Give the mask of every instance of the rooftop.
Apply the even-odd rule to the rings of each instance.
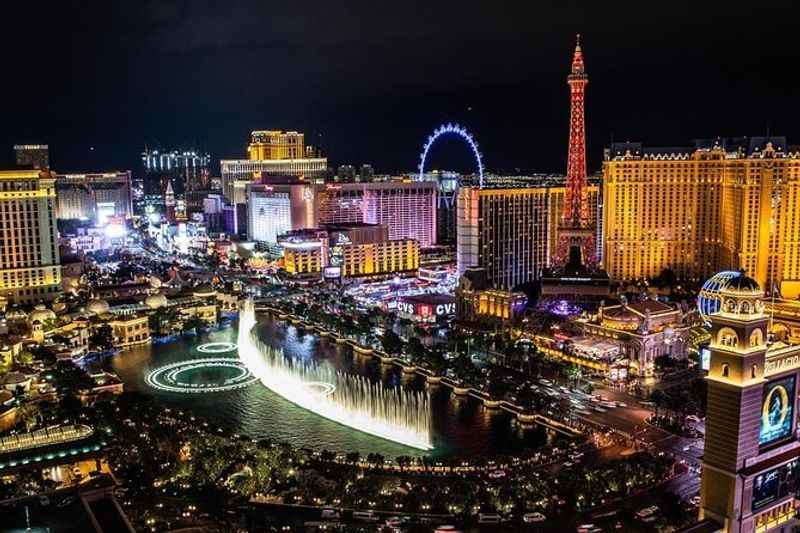
[[[424,294],[409,296],[404,296],[400,298],[402,301],[410,303],[431,304],[435,305],[438,304],[443,304],[454,303],[455,299],[453,296],[444,294],[433,293],[431,294]]]

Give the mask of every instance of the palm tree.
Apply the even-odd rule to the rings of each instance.
[[[24,423],[26,432],[30,432],[37,426],[40,416],[40,410],[37,404],[29,402],[19,407],[17,411],[17,420]]]
[[[572,365],[566,367],[564,372],[567,379],[575,382],[576,389],[579,385],[580,380],[582,376],[582,372],[581,368],[577,365]]]

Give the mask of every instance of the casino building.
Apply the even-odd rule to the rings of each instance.
[[[234,205],[247,203],[246,190],[248,184],[269,176],[276,177],[285,177],[289,176],[309,178],[322,177],[327,170],[327,158],[318,157],[314,148],[305,144],[305,137],[303,133],[294,131],[285,132],[277,130],[258,130],[252,132],[250,142],[247,149],[247,159],[220,161],[222,187],[225,199]]]
[[[55,217],[56,205],[55,176],[48,170],[0,170],[0,300],[15,303],[35,303],[41,300],[53,300],[61,291],[61,269],[58,248],[58,234]]]
[[[566,187],[553,185],[549,182],[543,182],[539,185],[530,183],[522,187],[461,187],[458,192],[456,217],[457,239],[457,262],[459,275],[463,275],[469,268],[484,268],[488,282],[493,288],[509,291],[523,284],[540,279],[543,270],[551,266],[557,250],[560,237],[559,225],[563,209]],[[589,222],[593,225],[598,225],[599,205],[598,186],[588,186],[587,190]],[[607,289],[601,287],[600,298],[607,293]]]
[[[702,280],[723,269],[746,269],[771,296],[773,285],[785,299],[800,297],[800,152],[788,145],[786,137],[767,137],[697,140],[693,146],[662,148],[644,146],[640,143],[616,143],[606,150],[603,165],[603,210],[602,219],[604,267],[613,280],[634,280],[658,276],[664,268],[671,268],[679,279]]]
[[[58,219],[89,219],[102,226],[108,218],[117,217],[128,218],[133,215],[131,184],[131,171],[114,172],[83,174],[56,174],[56,215]]]
[[[720,305],[707,316],[711,329],[710,360],[705,447],[701,488],[700,520],[717,523],[720,531],[739,533],[790,531],[797,523],[795,516],[800,503],[796,495],[800,453],[797,417],[798,380],[800,376],[800,346],[768,341],[767,329],[770,318],[765,312],[764,292],[756,281],[742,274],[725,280],[713,296]]]
[[[391,239],[389,227],[381,224],[350,223],[346,224],[324,224],[317,228],[304,228],[285,232],[276,238],[282,250],[284,270],[293,277],[334,279],[362,277],[384,278],[397,274],[415,274],[419,266],[419,243],[412,239]]]

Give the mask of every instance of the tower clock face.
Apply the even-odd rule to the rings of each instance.
[[[783,439],[791,435],[793,427],[795,395],[795,377],[791,376],[769,382],[765,385],[762,403],[759,440],[759,445],[766,445]]]

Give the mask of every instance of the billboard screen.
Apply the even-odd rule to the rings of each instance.
[[[709,347],[704,347],[700,349],[700,357],[701,369],[704,371],[709,371],[710,367],[710,362],[711,356]]]
[[[341,277],[341,267],[325,267],[323,271],[323,277],[326,279],[337,279]]]
[[[797,486],[798,461],[794,460],[778,468],[760,474],[755,477],[753,484],[752,511],[755,511],[780,499],[790,494],[794,494]]]
[[[768,382],[764,388],[762,403],[759,439],[759,446],[767,445],[781,440],[791,435],[793,428],[795,397],[795,376],[790,376]]]

